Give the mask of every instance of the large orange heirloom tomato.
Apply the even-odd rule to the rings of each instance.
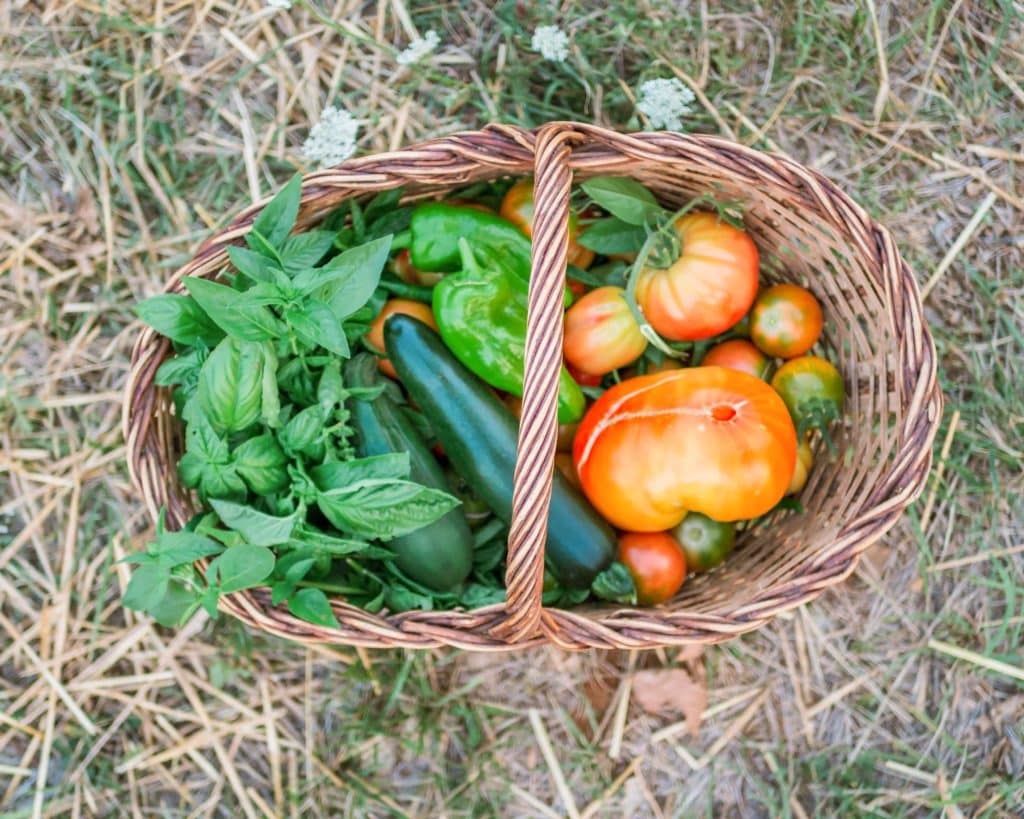
[[[585,294],[569,308],[565,316],[563,349],[566,362],[577,371],[590,375],[603,375],[633,362],[643,354],[648,343],[624,297],[624,289],[613,286],[604,286]]]
[[[797,442],[794,426],[784,402],[769,385],[749,374],[720,367],[697,367],[628,379],[605,392],[584,416],[574,442],[573,455],[584,492],[597,511],[617,528],[637,532],[661,531],[675,527],[690,510],[722,522],[753,518],[769,511],[782,499],[794,474]]]
[[[737,323],[750,308],[757,294],[758,282],[758,252],[751,238],[744,232],[721,221],[714,214],[699,212],[685,215],[676,221],[675,227],[682,244],[681,256],[667,269],[645,268],[637,282],[636,297],[646,319],[659,334],[671,340],[691,341],[709,338],[725,331]]]

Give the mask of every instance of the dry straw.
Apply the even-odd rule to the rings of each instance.
[[[535,173],[536,217],[525,368],[525,386],[506,579],[508,603],[475,610],[374,615],[334,599],[339,629],[312,625],[271,604],[269,590],[257,589],[221,597],[221,608],[256,628],[303,643],[423,648],[447,644],[473,650],[508,650],[549,641],[566,648],[635,648],[720,642],[763,625],[781,612],[806,603],[849,576],[864,549],[881,537],[922,490],[931,462],[931,449],[941,413],[934,346],[924,320],[918,287],[888,232],[824,177],[783,156],[763,153],[719,138],[671,133],[621,134],[585,124],[555,122],[533,131],[502,125],[461,133],[395,152],[360,158],[305,176],[299,224],[305,230],[346,199],[404,186],[409,199],[436,196],[477,181]],[[807,284],[822,302],[827,317],[824,344],[844,375],[849,397],[843,427],[835,432],[836,456],[823,449],[801,499],[806,512],[781,514],[743,535],[739,549],[720,570],[690,579],[672,601],[658,608],[631,609],[599,604],[561,611],[542,607],[543,550],[555,444],[557,375],[561,360],[561,301],[566,257],[568,201],[571,183],[595,175],[629,176],[648,186],[667,207],[677,207],[701,192],[743,203],[745,224],[762,252],[762,276],[769,281],[791,280]],[[167,391],[154,385],[155,371],[171,352],[169,341],[145,328],[134,346],[123,419],[132,478],[153,517],[165,505],[169,527],[181,527],[195,509],[195,500],[179,483],[175,467],[184,442]],[[194,258],[169,281],[166,290],[180,293],[184,276],[214,277],[227,265],[227,248],[242,238],[265,203],[257,203],[205,243]]]

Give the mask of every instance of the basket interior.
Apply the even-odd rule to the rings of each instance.
[[[893,302],[851,238],[833,234],[817,213],[794,193],[794,186],[766,175],[761,184],[752,185],[724,167],[631,159],[613,172],[603,169],[601,175],[631,176],[650,188],[666,207],[678,208],[694,196],[713,191],[718,198],[740,203],[747,228],[760,250],[762,284],[790,280],[808,287],[821,302],[826,321],[820,352],[838,365],[847,387],[847,406],[842,423],[833,428],[834,454],[818,440],[810,480],[799,498],[805,512],[781,512],[752,530],[741,533],[733,557],[713,572],[688,578],[680,593],[661,609],[668,612],[735,617],[773,586],[783,597],[788,584],[802,577],[805,586],[810,563],[824,564],[841,528],[864,508],[876,479],[891,461],[897,441],[897,421],[901,397],[893,370],[897,342],[892,320]],[[436,197],[478,181],[531,173],[532,168],[503,169],[477,168],[449,178],[444,185],[407,183],[405,201]],[[151,415],[166,455],[177,459],[183,450],[180,427],[173,419],[168,390],[157,390]],[[152,496],[166,502],[170,526],[182,526],[194,510],[194,501],[180,486],[150,487]],[[306,207],[298,223],[305,229],[313,226],[338,204],[336,196],[329,205]],[[599,617],[623,610],[617,606],[594,604],[575,608],[574,613]],[[209,267],[201,275],[214,275],[218,270]],[[416,613],[397,616],[400,621]],[[581,172],[574,181],[586,178]]]

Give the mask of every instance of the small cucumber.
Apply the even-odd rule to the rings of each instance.
[[[386,320],[384,332],[386,350],[404,385],[431,424],[450,461],[498,517],[507,523],[511,520],[513,480],[517,446],[518,421],[484,383],[459,362],[430,327],[408,316],[395,314]],[[597,574],[613,561],[616,549],[615,533],[580,494],[556,469],[549,512],[546,559],[561,583],[568,588],[587,588]]]
[[[437,591],[445,591],[457,586],[465,580],[472,568],[473,537],[460,507],[456,507],[434,523],[388,542],[388,546],[397,553],[397,567],[414,580]],[[449,484],[444,472],[409,419],[386,391],[372,399],[355,398],[351,400],[352,424],[355,431],[356,448],[359,455],[366,457],[398,452],[408,452],[411,466],[410,479],[425,486],[449,491]],[[373,387],[385,380],[379,375],[375,356],[361,353],[350,360],[345,367],[346,384],[351,387]]]

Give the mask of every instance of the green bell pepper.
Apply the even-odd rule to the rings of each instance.
[[[524,361],[528,298],[528,286],[506,262],[501,250],[484,244],[474,251],[464,237],[457,240],[463,270],[444,277],[433,289],[433,310],[440,334],[446,345],[463,364],[492,387],[519,396],[523,393]],[[562,424],[574,423],[581,418],[585,409],[585,398],[580,387],[563,366],[560,374],[558,404],[558,421]]]
[[[500,253],[508,270],[523,281],[528,281],[531,267],[531,241],[511,223],[494,213],[472,207],[441,202],[423,202],[416,206],[411,217],[409,245],[410,259],[415,268],[429,272],[457,272],[462,265],[458,241],[464,237],[472,247],[487,245]]]

